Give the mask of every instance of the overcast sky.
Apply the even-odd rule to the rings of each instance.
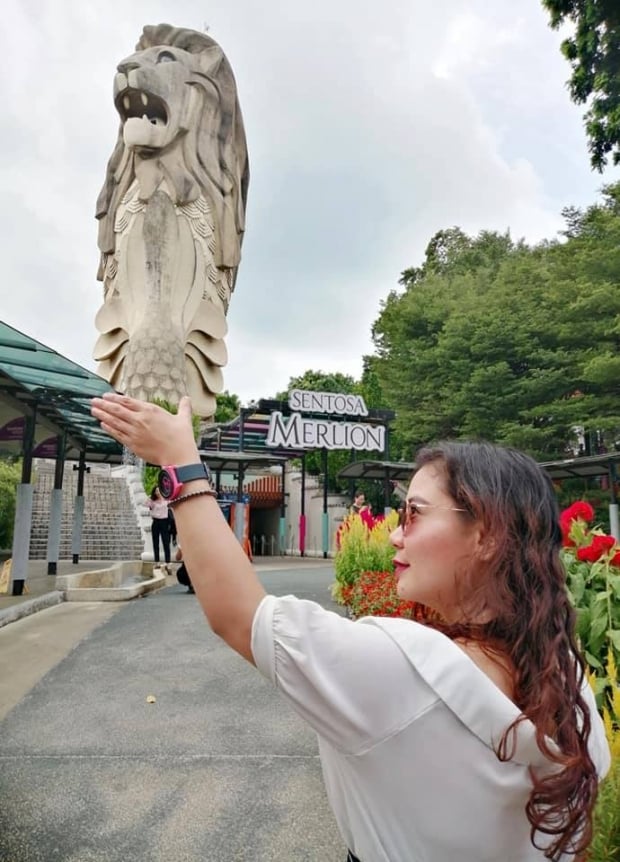
[[[563,206],[593,204],[602,183],[616,180],[620,173],[610,169],[602,176],[590,170],[580,109],[570,102],[565,85],[570,70],[559,52],[560,35],[551,31],[539,0],[381,0],[314,0],[310,2],[258,0],[5,0],[2,9],[2,189],[0,217],[3,285],[0,318],[94,371],[95,314],[101,302],[94,208],[119,126],[111,94],[116,63],[132,52],[144,25],[164,22],[210,32],[227,55],[235,73],[248,141],[251,175],[243,258],[229,314],[229,361],[224,385],[245,401],[272,395],[307,368],[360,375],[362,354],[372,352],[370,329],[384,299],[406,267],[419,264],[429,239],[439,229],[457,225],[471,234],[483,229],[506,231],[532,242],[557,236]]]

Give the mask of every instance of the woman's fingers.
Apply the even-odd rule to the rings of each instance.
[[[105,397],[92,399],[91,413],[101,424],[103,430],[137,455],[153,463],[167,463],[184,462],[187,457],[192,460],[195,447],[191,422],[191,406],[189,398],[183,398],[179,405],[179,415],[171,414],[156,405],[116,393],[106,393]]]

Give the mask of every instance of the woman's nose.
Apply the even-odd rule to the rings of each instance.
[[[403,531],[401,526],[399,525],[390,533],[389,538],[390,543],[395,547],[402,547],[403,543]]]

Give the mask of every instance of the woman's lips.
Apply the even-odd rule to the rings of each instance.
[[[397,581],[404,570],[408,568],[408,564],[403,563],[398,560],[394,559],[393,561],[394,567],[394,576]]]

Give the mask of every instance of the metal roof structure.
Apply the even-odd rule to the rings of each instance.
[[[568,459],[538,463],[554,480],[579,477],[583,478],[605,476],[614,474],[617,465],[620,461],[620,452],[601,455],[576,457]],[[397,481],[403,481],[410,478],[415,469],[415,463],[409,462],[360,461],[351,463],[339,471],[338,477],[344,479],[361,479]]]
[[[601,455],[584,456],[555,461],[539,462],[541,466],[548,472],[552,479],[579,478],[602,476],[614,471],[615,467],[620,461],[620,452],[614,452]]]
[[[123,448],[104,432],[90,413],[90,399],[112,390],[109,382],[0,320],[0,453],[20,455],[23,451],[26,417],[35,416],[34,443],[33,457],[57,458],[57,437],[65,435],[65,459],[78,460],[82,452],[89,462],[122,462]]]
[[[288,459],[284,457],[273,456],[268,453],[264,454],[234,451],[210,451],[201,449],[199,453],[201,458],[209,467],[213,471],[232,472],[245,471],[253,467],[261,467],[285,464]]]
[[[359,480],[360,479],[391,481],[404,481],[410,479],[416,466],[411,462],[365,461],[357,461],[349,464],[338,472],[338,478]]]

